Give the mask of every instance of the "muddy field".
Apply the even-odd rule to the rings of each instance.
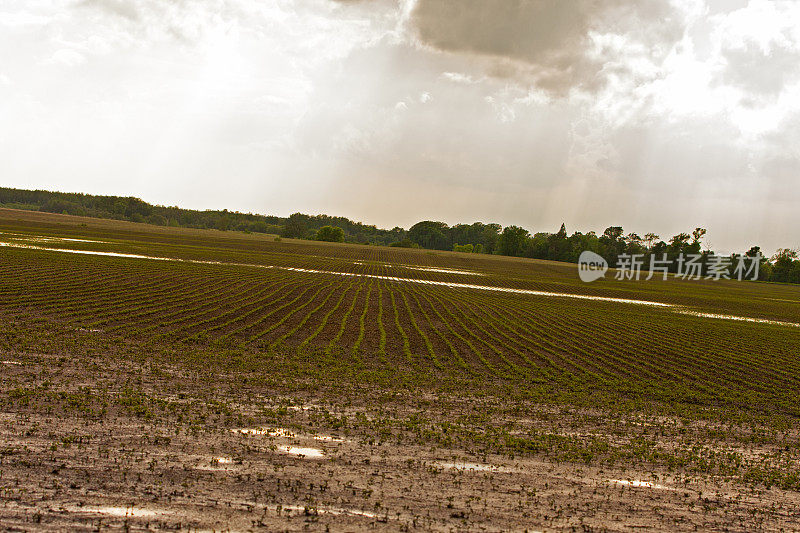
[[[574,265],[464,254],[276,240],[272,237],[149,226],[0,209],[0,526],[9,530],[293,530],[485,531],[800,530],[800,288],[758,283],[614,282],[585,285],[578,281]]]
[[[0,521],[7,530],[180,529],[231,531],[360,530],[517,530],[638,531],[643,529],[752,531],[758,529],[794,531],[800,522],[800,495],[795,491],[744,485],[707,475],[683,473],[660,466],[595,465],[483,450],[470,441],[445,444],[412,426],[415,418],[436,423],[460,418],[480,427],[484,412],[508,411],[497,400],[397,393],[388,398],[380,390],[337,391],[336,386],[305,393],[243,385],[239,376],[205,376],[167,367],[113,363],[102,357],[87,359],[27,354],[4,354],[3,386],[15,389],[35,384],[42,392],[13,400],[3,409],[0,442],[2,457],[2,499]],[[598,423],[608,413],[519,405],[516,417],[504,415],[519,433],[537,428],[586,435],[609,429]],[[644,418],[619,416],[620,440],[647,433]],[[722,444],[757,454],[763,446],[744,446],[732,432]],[[698,433],[704,424],[699,421],[680,428],[683,436]],[[668,430],[656,438],[665,445],[677,437]]]

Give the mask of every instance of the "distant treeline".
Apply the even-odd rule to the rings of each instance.
[[[0,207],[5,207],[100,218],[122,220],[166,226],[265,233],[297,238],[315,238],[319,229],[327,225],[343,228],[347,242],[388,245],[401,240],[405,237],[405,231],[401,228],[386,230],[352,221],[343,217],[295,214],[288,218],[275,216],[261,215],[224,210],[207,210],[203,211],[150,204],[140,199],[132,197],[104,196],[86,194],[0,188]]]
[[[5,207],[147,223],[155,225],[277,234],[282,237],[404,247],[409,247],[534,258],[576,263],[582,251],[590,250],[605,258],[611,267],[620,266],[621,258],[637,254],[647,270],[652,258],[660,260],[666,256],[673,264],[670,271],[675,271],[676,259],[681,255],[700,254],[703,271],[714,251],[703,249],[702,242],[706,230],[698,227],[690,233],[681,233],[665,240],[652,233],[641,236],[634,233],[625,234],[621,226],[611,226],[598,236],[595,232],[568,234],[564,224],[557,233],[542,232],[533,234],[522,227],[480,223],[450,225],[435,221],[421,221],[408,230],[398,227],[388,230],[338,217],[295,213],[288,217],[282,217],[213,210],[201,211],[149,204],[136,198],[0,188],[0,207]],[[759,280],[800,283],[800,259],[796,250],[781,249],[773,256],[762,261],[759,268]],[[746,256],[754,257],[762,252],[755,246],[746,252]],[[737,257],[731,256],[731,274]]]
[[[703,248],[702,241],[706,233],[706,229],[698,228],[690,233],[680,233],[665,241],[655,234],[650,232],[641,237],[635,233],[625,234],[622,227],[616,226],[609,227],[600,236],[593,232],[568,234],[564,223],[556,234],[543,232],[532,234],[526,229],[516,226],[508,226],[504,228],[497,224],[481,224],[448,226],[441,222],[425,221],[413,225],[408,232],[409,241],[421,247],[435,249],[491,253],[508,256],[523,257],[577,263],[582,251],[592,251],[603,257],[611,267],[620,267],[634,255],[644,271],[649,270],[652,261],[668,261],[670,273],[678,270],[678,258],[699,255],[700,270],[703,276],[708,275],[714,251]],[[765,257],[759,262],[758,275],[759,280],[789,283],[800,283],[800,261],[796,250],[782,249],[770,258]],[[752,258],[763,255],[758,246],[753,246],[744,254],[735,254],[725,259],[729,263],[728,274],[733,278],[738,277],[735,272],[741,255],[749,268],[752,264]]]

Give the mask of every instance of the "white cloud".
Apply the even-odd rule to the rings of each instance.
[[[474,79],[469,75],[457,72],[445,72],[440,76],[444,79],[446,79],[455,83],[467,84],[470,85],[481,81]]]
[[[34,26],[41,26],[46,24],[50,21],[49,17],[23,11],[19,11],[15,12],[0,12],[0,26],[3,26],[11,28],[16,28]]]
[[[72,67],[78,66],[86,63],[86,57],[72,49],[60,49],[53,54],[49,60],[49,63]]]

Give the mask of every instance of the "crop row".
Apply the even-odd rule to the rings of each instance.
[[[531,381],[562,380],[578,387],[583,383],[602,383],[667,391],[691,389],[695,394],[710,396],[726,394],[748,401],[745,392],[782,398],[800,389],[799,334],[772,326],[703,321],[661,309],[602,302],[496,292],[431,284],[424,281],[446,279],[464,283],[464,274],[395,267],[362,258],[340,274],[321,273],[311,268],[285,269],[76,256],[64,257],[25,250],[4,251],[0,272],[0,311],[7,317],[35,316],[77,328],[189,348],[195,343],[212,343],[260,352],[293,349],[343,350],[370,364],[388,367],[416,368]],[[339,257],[318,260],[333,270],[343,262]]]

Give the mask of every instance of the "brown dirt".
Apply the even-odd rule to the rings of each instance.
[[[79,358],[3,353],[3,393],[10,398],[0,413],[0,457],[2,468],[0,522],[6,530],[85,531],[100,529],[153,530],[194,529],[288,531],[312,530],[461,531],[575,530],[579,531],[712,530],[740,531],[794,529],[800,518],[800,494],[776,489],[750,488],[714,478],[688,477],[655,469],[642,470],[563,463],[541,458],[478,453],[458,445],[419,444],[410,439],[386,439],[377,430],[381,416],[398,419],[423,409],[428,416],[449,418],[481,411],[481,400],[461,399],[458,413],[442,412],[431,395],[399,395],[387,404],[378,391],[366,394],[297,391],[290,399],[277,390],[241,386],[238,375],[218,375],[212,380],[172,367],[116,362],[103,357]],[[325,456],[316,459],[283,453],[282,446],[320,449]],[[289,428],[294,435],[240,434],[236,428]],[[24,402],[12,392],[33,385],[42,392]],[[336,428],[336,416],[365,420]],[[630,486],[608,480],[638,480],[655,486]],[[537,415],[543,420],[559,412],[544,408]],[[152,411],[151,416],[137,411],[138,407]]]

